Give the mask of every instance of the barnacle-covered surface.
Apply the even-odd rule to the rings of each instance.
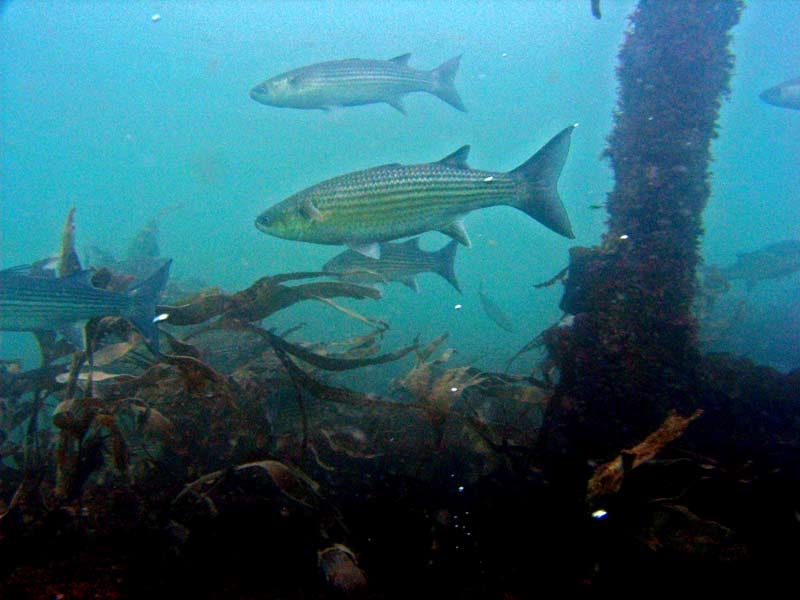
[[[563,394],[581,407],[582,416],[573,420],[567,413],[557,420],[572,423],[580,430],[579,419],[592,424],[575,435],[593,452],[608,453],[616,443],[629,444],[654,429],[670,409],[691,410],[696,403],[700,359],[692,310],[703,211],[710,192],[708,168],[719,108],[727,91],[734,60],[729,50],[730,30],[738,21],[742,4],[736,0],[713,2],[663,2],[643,0],[631,16],[631,27],[618,57],[619,100],[607,151],[614,172],[615,186],[608,198],[608,230],[599,248],[572,248],[562,308],[575,316],[573,327],[552,331],[551,339],[562,355]]]

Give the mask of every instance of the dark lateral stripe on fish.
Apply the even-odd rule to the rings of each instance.
[[[317,77],[323,80],[329,80],[333,83],[343,87],[347,84],[358,83],[365,85],[381,86],[390,83],[404,82],[423,85],[431,83],[431,78],[427,77],[399,72],[392,72],[376,71],[364,72],[357,69],[349,69],[326,73]]]
[[[365,196],[362,202],[348,202],[335,206],[338,217],[345,219],[357,216],[361,219],[371,221],[383,221],[400,209],[409,215],[427,214],[439,208],[463,207],[466,211],[473,210],[472,204],[464,201],[472,199],[477,205],[494,200],[499,202],[510,198],[510,193],[495,193],[489,194],[479,190],[465,190],[458,193],[451,193],[444,190],[440,191],[422,190],[409,191],[399,190],[395,193],[381,195],[382,201],[380,205],[370,202],[370,198]],[[324,200],[318,207],[321,211],[325,210]]]
[[[408,180],[387,181],[387,187],[380,192],[381,199],[402,201],[429,200],[433,196],[443,204],[455,202],[466,197],[484,198],[495,197],[509,197],[513,195],[515,188],[514,182],[497,174],[487,175],[493,180],[482,187],[475,184],[484,182],[477,178],[448,181]],[[337,209],[352,206],[360,208],[367,206],[374,209],[375,186],[384,183],[379,181],[372,185],[365,185],[345,187],[347,198],[335,197]],[[322,195],[317,201],[317,207],[323,210],[330,198]]]

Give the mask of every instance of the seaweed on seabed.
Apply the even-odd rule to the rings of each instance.
[[[236,376],[219,371],[204,361],[202,350],[193,344],[202,328],[232,338],[248,330],[276,352],[292,354],[317,369],[344,370],[394,360],[413,350],[417,344],[380,355],[378,341],[388,325],[337,305],[332,298],[379,298],[377,290],[347,283],[324,281],[287,285],[292,280],[325,277],[330,274],[292,273],[263,278],[247,289],[234,294],[206,293],[181,306],[163,307],[161,352],[154,353],[125,319],[115,318],[91,319],[86,329],[87,352],[57,344],[56,336],[41,337],[44,366],[24,373],[14,364],[3,365],[4,427],[27,422],[29,431],[25,448],[2,448],[19,457],[20,471],[12,469],[4,483],[13,482],[18,492],[11,497],[14,488],[4,488],[4,498],[2,550],[10,552],[18,534],[32,538],[54,514],[60,515],[54,532],[90,530],[96,539],[129,531],[147,532],[168,516],[170,503],[185,482],[209,472],[263,459],[275,451],[268,411],[281,383],[274,364],[270,375],[246,368],[266,354],[264,345],[254,347],[230,367]],[[277,311],[306,300],[319,301],[370,326],[371,332],[344,342],[311,345],[290,342],[283,337],[256,324]],[[38,415],[47,400],[58,403],[52,418],[56,429],[37,430]],[[65,230],[64,256],[72,256],[71,214]],[[52,361],[71,354],[72,362],[66,374],[63,365]]]

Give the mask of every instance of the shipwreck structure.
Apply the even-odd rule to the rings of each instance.
[[[606,153],[614,169],[615,186],[608,198],[608,230],[599,248],[573,248],[562,308],[575,316],[574,327],[550,330],[547,341],[561,368],[560,400],[552,403],[547,433],[542,440],[553,460],[568,451],[572,457],[598,456],[640,439],[656,428],[671,408],[685,413],[697,404],[700,359],[692,307],[702,225],[702,213],[710,194],[708,170],[719,108],[727,90],[733,64],[729,31],[738,22],[742,4],[738,0],[665,2],[642,0],[631,17],[631,26],[618,57],[619,104]]]

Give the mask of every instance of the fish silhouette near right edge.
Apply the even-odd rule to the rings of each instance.
[[[730,265],[717,269],[718,273],[722,275],[726,280],[741,280],[745,282],[747,289],[753,289],[758,282],[786,277],[800,271],[800,240],[789,239],[771,244],[757,250],[738,254],[736,261]]]
[[[762,92],[759,96],[760,99],[769,104],[780,107],[789,109],[800,110],[800,77],[781,83]]]

